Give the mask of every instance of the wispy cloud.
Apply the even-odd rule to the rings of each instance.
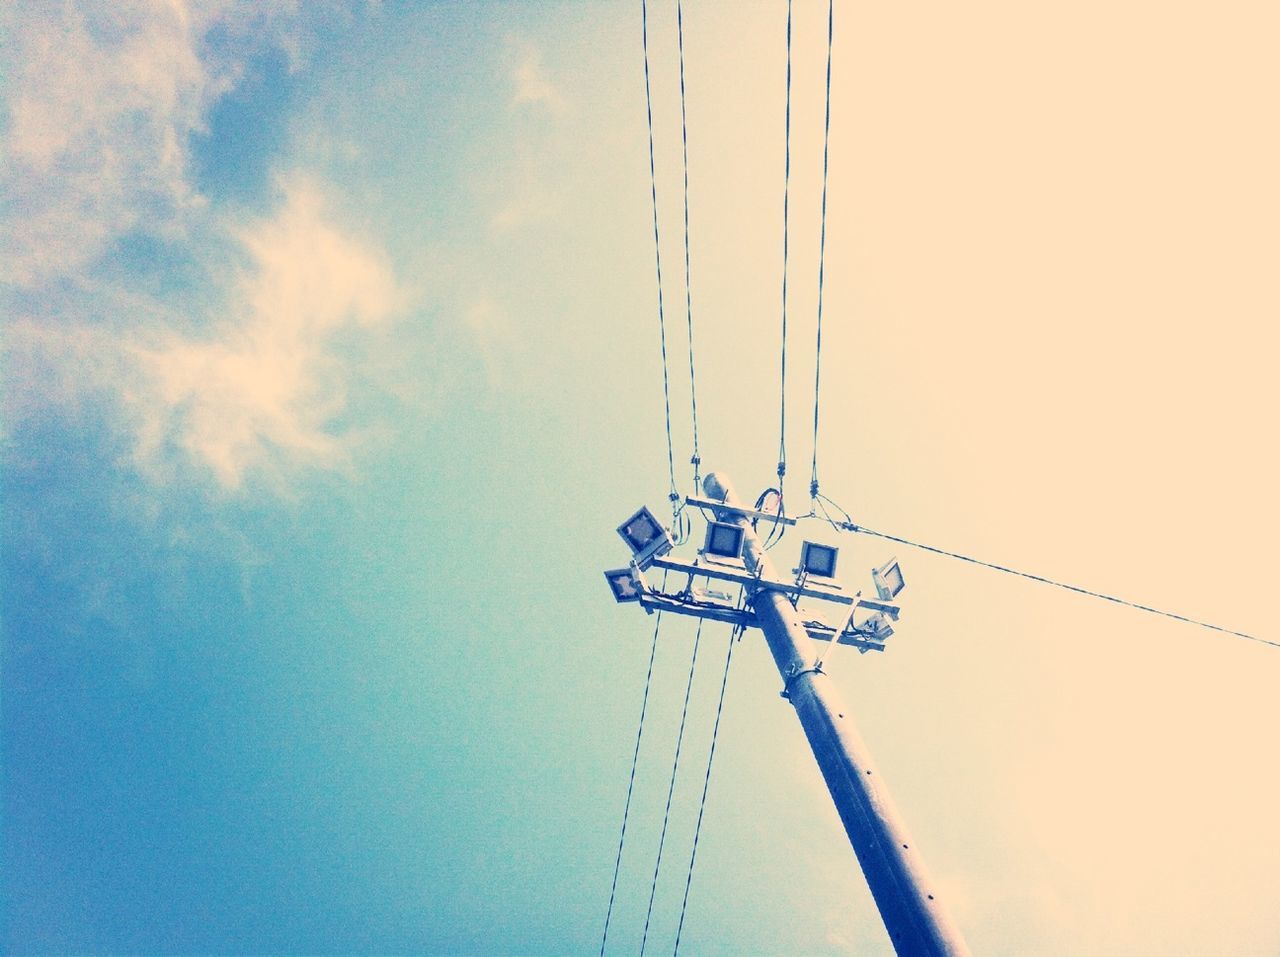
[[[3,233],[0,277],[6,281],[4,427],[12,439],[27,418],[53,413],[73,428],[88,427],[95,415],[124,439],[140,472],[158,478],[192,467],[225,488],[238,488],[255,467],[278,473],[291,463],[333,467],[348,449],[334,421],[346,411],[351,372],[363,349],[357,330],[381,323],[405,300],[379,248],[338,225],[321,183],[299,176],[284,178],[279,208],[249,223],[231,222],[192,186],[188,152],[191,135],[204,129],[211,104],[235,86],[253,54],[273,44],[299,63],[299,25],[290,0],[185,3],[180,0],[125,0],[109,3],[69,3],[5,8],[4,27],[14,46],[6,106]],[[116,257],[127,238],[138,234],[194,267],[200,287],[198,294],[173,298],[144,290],[127,258]]]
[[[137,227],[169,238],[181,234],[191,212],[204,204],[187,179],[187,143],[192,132],[201,129],[209,104],[235,84],[243,60],[203,48],[210,29],[294,45],[285,32],[289,4],[232,2],[196,5],[137,0],[108,4],[6,5],[5,28],[13,44],[6,102],[8,119],[4,189],[8,202],[5,250],[0,273],[7,282],[26,289],[78,272],[108,249],[114,240]]]
[[[367,352],[365,341],[347,334],[383,323],[404,307],[407,299],[379,248],[336,226],[319,183],[298,175],[283,182],[283,201],[277,213],[238,231],[238,240],[249,257],[249,267],[230,279],[217,316],[171,317],[170,323],[145,322],[123,332],[67,317],[56,324],[23,318],[10,323],[6,338],[6,426],[50,412],[79,427],[95,412],[124,435],[139,473],[160,480],[191,468],[212,476],[222,488],[237,489],[255,467],[275,476],[297,466],[334,467],[344,462],[350,442],[333,424],[345,411],[352,368]],[[204,327],[203,334],[177,332],[180,326]]]
[[[561,109],[565,103],[560,91],[549,78],[544,67],[541,52],[531,43],[521,40],[510,40],[509,45],[511,52],[511,66],[512,104],[516,106],[527,105],[541,105],[554,109]]]
[[[211,471],[222,487],[237,488],[250,468],[294,462],[331,466],[342,460],[345,446],[330,424],[346,408],[346,357],[335,348],[334,338],[344,327],[381,323],[398,310],[405,300],[379,251],[342,232],[327,219],[322,193],[316,183],[298,178],[286,184],[286,201],[277,215],[244,232],[241,238],[253,261],[252,270],[238,282],[228,309],[229,317],[209,339],[167,334],[159,344],[133,347],[138,379],[127,400],[133,416],[138,462],[145,469],[175,451]]]

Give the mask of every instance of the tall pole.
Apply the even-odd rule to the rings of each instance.
[[[897,954],[902,957],[969,956],[969,949],[940,901],[936,889],[853,722],[851,713],[826,674],[817,669],[815,648],[789,598],[777,591],[761,589],[753,598],[752,606],[784,683],[784,693],[794,707],[855,852]],[[725,510],[718,520],[739,525],[744,531],[744,558],[748,569],[763,579],[777,578],[769,558],[746,516]],[[727,479],[720,473],[710,473],[703,482],[708,498],[739,508],[743,507]]]

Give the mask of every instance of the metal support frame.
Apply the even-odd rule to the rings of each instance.
[[[721,564],[689,562],[682,560],[662,557],[652,560],[653,567],[697,577],[705,577],[741,585],[751,594],[769,589],[791,597],[809,597],[883,613],[897,621],[901,607],[893,603],[859,595],[849,595],[842,593],[840,584],[834,583],[829,584],[816,582],[811,578],[796,582],[755,575],[745,569],[740,570]]]
[[[760,511],[755,509],[738,506],[727,506],[722,502],[690,496],[686,496],[685,501],[687,505],[691,505],[703,509],[713,509],[722,514],[731,509],[734,514],[757,520],[767,521],[772,524],[776,523],[790,526],[794,526],[797,522],[796,518],[784,515]]]

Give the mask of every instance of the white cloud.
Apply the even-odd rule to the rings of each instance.
[[[10,286],[5,328],[4,428],[12,439],[29,419],[51,411],[74,428],[98,416],[120,431],[142,472],[158,479],[192,465],[226,488],[237,488],[255,467],[278,473],[287,465],[337,466],[348,450],[334,420],[347,409],[347,388],[369,338],[346,333],[384,322],[405,299],[379,251],[335,225],[318,183],[296,176],[282,182],[284,201],[273,215],[248,227],[228,230],[223,216],[198,193],[188,176],[190,135],[203,129],[210,106],[237,83],[249,59],[269,46],[282,47],[296,67],[301,55],[293,0],[219,0],[190,4],[177,0],[116,0],[4,7],[4,28],[14,48],[5,99],[4,244],[0,275]],[[166,301],[117,279],[104,281],[92,267],[134,230],[155,237],[202,275],[197,299]],[[247,256],[248,268],[234,276],[220,263],[228,236]]]
[[[511,79],[513,91],[512,104],[516,106],[531,104],[540,104],[556,109],[562,107],[564,102],[562,95],[546,74],[540,51],[530,43],[522,41],[511,41],[510,45],[514,55],[514,62],[511,69]]]
[[[375,361],[373,327],[385,324],[408,301],[380,250],[336,226],[318,183],[296,175],[284,183],[284,200],[276,214],[236,233],[251,262],[242,274],[229,278],[217,316],[168,316],[169,322],[146,321],[126,330],[65,317],[56,322],[22,317],[8,323],[4,344],[6,429],[21,431],[24,422],[50,412],[76,428],[102,417],[125,440],[139,473],[159,481],[181,472],[209,475],[224,489],[238,489],[252,470],[275,478],[296,467],[334,468],[346,462],[351,440],[335,423],[348,409],[347,390],[359,363]],[[203,336],[177,332],[179,325],[205,327]]]
[[[281,29],[292,5],[278,0],[269,3],[225,2],[187,5],[177,0],[122,0],[110,4],[68,3],[5,6],[5,32],[12,38],[6,107],[4,191],[8,202],[5,250],[0,275],[6,282],[28,289],[81,271],[122,235],[140,226],[167,237],[181,235],[192,211],[204,204],[187,179],[187,142],[192,133],[202,128],[207,107],[235,84],[244,61],[230,56],[201,56],[201,43],[215,25],[229,34],[255,38],[240,48],[243,57],[264,41],[297,46]]]
[[[321,191],[315,183],[296,177],[285,186],[286,200],[278,215],[244,232],[241,237],[253,260],[253,270],[237,284],[228,319],[214,338],[196,339],[168,333],[159,343],[130,347],[137,374],[126,401],[133,423],[137,461],[145,471],[177,451],[189,462],[209,469],[224,488],[237,488],[250,468],[297,463],[330,467],[341,462],[346,452],[342,438],[330,430],[333,419],[345,409],[348,359],[335,348],[334,337],[346,327],[381,323],[402,307],[404,299],[382,254],[337,229],[327,217]]]

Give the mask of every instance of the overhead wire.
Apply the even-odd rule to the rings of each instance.
[[[1157,608],[1005,566],[985,561],[955,552],[916,542],[894,535],[874,530],[848,521],[834,524],[845,530],[876,537],[965,562],[1138,610],[1274,647],[1280,648],[1280,641],[1271,640]]]
[[[671,409],[663,292],[658,207],[656,191],[656,170],[647,22],[647,0],[641,0],[642,14],[642,39],[648,133],[648,146],[651,181],[651,192],[658,301],[658,311],[662,364],[663,389],[669,474],[669,497],[672,503],[673,514],[678,516],[678,506],[679,496],[676,483],[671,422]]]
[[[782,266],[781,338],[779,459],[777,467],[779,494],[783,496],[784,479],[786,470],[786,399],[788,272],[789,246],[789,188],[791,157],[790,141],[791,121],[792,45],[792,0],[788,0],[786,27],[786,91],[784,147],[783,261]]]
[[[831,119],[832,58],[834,27],[834,0],[829,0],[828,18],[825,111],[822,186],[821,219],[817,299],[817,320],[813,428],[813,452],[810,489],[811,500],[816,501],[819,493],[818,462],[818,450],[823,307],[829,159],[829,150]]]
[[[693,467],[693,491],[697,495],[700,483],[700,459],[694,347],[690,259],[689,173],[684,44],[682,0],[677,0],[677,33],[678,37],[683,177],[684,223],[684,253],[686,301],[692,432],[692,453],[690,461]]]
[[[678,953],[686,912],[701,830],[706,806],[713,763],[734,646],[741,631],[741,626],[736,626],[730,633],[722,680],[713,728],[692,845],[673,951],[673,957]]]
[[[630,809],[633,793],[650,692],[660,628],[662,621],[662,614],[659,610],[656,617],[646,677],[644,687],[635,745],[624,806],[621,828],[600,950],[600,957],[604,957],[609,927],[614,904]],[[665,589],[665,572],[663,585]]]
[[[675,474],[671,411],[670,380],[665,320],[665,307],[661,263],[661,248],[656,180],[656,157],[653,117],[651,71],[648,44],[647,0],[641,0],[642,34],[651,194],[664,405],[664,413],[669,479],[669,495],[673,510],[673,530],[678,543],[687,538],[690,522],[682,513]],[[699,481],[700,454],[699,450],[690,261],[688,146],[682,3],[678,0],[677,9],[683,175],[685,278],[689,360],[694,479],[695,491]],[[603,957],[614,905],[651,685],[662,614],[658,612],[654,630],[616,857],[600,950]],[[702,629],[700,620],[695,640],[674,762],[641,947],[642,954],[648,932],[669,817]]]
[[[817,510],[821,510],[821,516],[816,516],[816,510],[811,513],[811,517],[821,517],[830,524],[837,530],[843,530],[842,525],[833,518],[825,504],[830,500],[820,494],[814,496],[813,503]]]
[[[699,618],[694,641],[686,689],[676,742],[672,769],[655,862],[639,955],[643,957],[651,920],[674,792],[677,778],[684,734],[695,673],[704,619]]]

